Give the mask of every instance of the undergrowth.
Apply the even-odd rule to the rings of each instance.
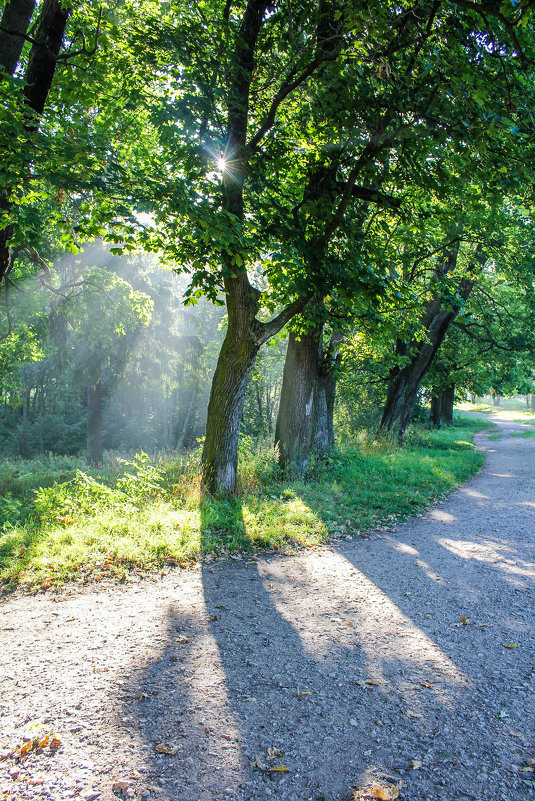
[[[269,447],[255,449],[248,439],[241,444],[240,493],[235,499],[218,499],[200,493],[199,452],[187,458],[161,456],[150,460],[144,453],[126,461],[109,455],[102,469],[90,469],[82,459],[47,457],[30,461],[8,460],[0,468],[0,579],[4,585],[24,584],[37,590],[70,580],[100,580],[105,574],[125,578],[131,570],[156,570],[172,562],[184,566],[198,558],[269,549],[287,552],[297,547],[318,545],[330,537],[347,537],[391,524],[421,510],[472,476],[480,468],[483,458],[472,446],[471,433],[489,427],[486,421],[465,418],[440,431],[413,430],[401,450],[387,441],[377,442],[362,433],[355,442],[334,450],[327,460],[313,464],[307,480],[282,476]]]

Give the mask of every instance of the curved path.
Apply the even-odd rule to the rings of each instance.
[[[289,801],[341,801],[354,788],[402,780],[401,798],[410,801],[515,800],[535,797],[535,776],[529,761],[535,759],[535,647],[533,623],[535,576],[535,440],[517,435],[535,429],[497,420],[500,439],[478,434],[477,443],[486,453],[485,467],[472,482],[426,513],[390,531],[286,558],[273,557],[209,564],[192,571],[172,570],[159,578],[138,580],[122,586],[102,585],[31,597],[18,594],[3,600],[0,628],[0,751],[9,752],[34,718],[58,732],[62,747],[30,754],[21,765],[10,756],[0,762],[1,798],[111,799],[116,796],[171,801],[255,801],[268,798]],[[163,744],[174,754],[159,753],[154,746]],[[286,772],[261,770],[284,765]]]

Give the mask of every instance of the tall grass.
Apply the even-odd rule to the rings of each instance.
[[[404,448],[363,435],[353,443],[334,450],[328,459],[314,464],[307,480],[283,476],[269,447],[255,448],[249,440],[241,443],[240,493],[236,499],[217,499],[200,493],[199,453],[186,458],[160,456],[151,460],[143,453],[128,461],[110,455],[101,470],[90,470],[82,459],[48,457],[30,461],[6,461],[0,467],[0,580],[7,585],[25,584],[34,589],[72,580],[100,580],[105,574],[125,579],[130,572],[161,569],[171,562],[185,565],[200,558],[271,549],[285,552],[324,542],[329,536],[346,537],[390,524],[420,510],[476,473],[483,457],[472,448],[471,433],[489,425],[481,420],[465,419],[452,427],[433,432],[414,430]]]

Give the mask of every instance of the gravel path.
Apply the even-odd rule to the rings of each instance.
[[[291,556],[214,562],[192,570],[171,569],[165,575],[117,586],[103,584],[32,596],[19,593],[3,598],[0,630],[0,798],[112,800],[116,797],[188,801],[255,801],[268,798],[289,801],[343,801],[352,789],[398,784],[403,801],[511,800],[535,798],[535,647],[533,621],[535,569],[535,440],[511,435],[532,428],[498,420],[502,439],[478,435],[476,444],[486,452],[485,467],[472,482],[423,515],[388,531]],[[53,730],[58,738],[20,759],[9,753],[30,734],[42,740]]]

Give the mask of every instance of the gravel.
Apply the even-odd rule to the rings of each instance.
[[[152,578],[134,578],[126,584],[101,583],[31,596],[18,591],[1,599],[0,643],[0,798],[109,800],[119,798],[195,801],[340,801],[372,783],[397,784],[404,801],[512,801],[535,798],[535,646],[533,620],[535,569],[535,441],[510,435],[530,427],[500,421],[501,441],[477,434],[476,443],[486,454],[485,466],[473,481],[422,515],[392,529],[285,557],[270,556],[204,564],[189,570],[174,568]],[[57,739],[20,757],[20,746],[37,733],[41,742],[55,733]]]

